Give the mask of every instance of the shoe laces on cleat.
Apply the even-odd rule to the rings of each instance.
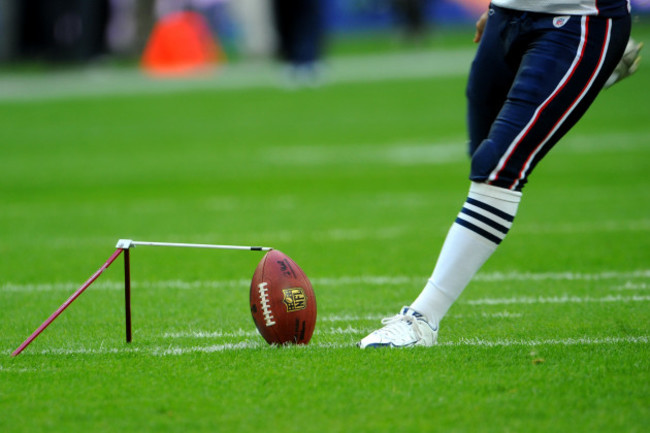
[[[382,323],[383,327],[375,331],[362,340],[358,345],[362,348],[369,347],[399,347],[422,346],[431,346],[436,343],[437,335],[437,328],[435,328],[428,323],[423,315],[408,307],[404,307],[398,315],[382,319]]]

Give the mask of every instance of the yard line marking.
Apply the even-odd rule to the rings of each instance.
[[[261,335],[255,330],[250,331],[241,329],[233,331],[216,330],[214,331],[187,331],[169,332],[162,335],[163,338],[178,339],[184,339],[188,338],[203,339],[233,338],[242,337],[255,337]],[[349,325],[345,328],[340,327],[328,328],[318,328],[314,331],[315,335],[334,335],[357,334],[364,333],[370,330],[354,328]]]
[[[624,285],[613,287],[612,286],[611,290],[620,291],[627,291],[644,290],[648,290],[650,287],[647,283],[633,283],[629,281],[627,281]]]
[[[636,337],[610,337],[596,338],[584,337],[561,339],[527,340],[497,340],[493,341],[478,339],[461,339],[455,342],[444,342],[438,344],[441,346],[471,346],[494,347],[523,346],[534,346],[557,345],[567,346],[584,345],[593,345],[616,344],[624,343],[641,344],[648,344],[650,340],[649,336],[640,336]]]
[[[458,300],[458,304],[464,304],[472,306],[487,305],[509,305],[522,304],[526,305],[535,304],[565,304],[598,303],[613,303],[646,302],[650,301],[650,295],[632,295],[626,296],[620,295],[608,295],[600,297],[586,296],[585,297],[565,295],[548,297],[522,297],[500,298],[483,298],[466,300],[462,299]],[[348,315],[340,315],[326,316],[318,319],[319,321],[330,322],[349,321],[372,320],[380,320],[391,315],[387,314],[380,315],[376,314],[369,314],[364,316]],[[495,318],[502,317],[515,317],[516,313],[508,315],[495,313],[485,313]]]
[[[260,334],[256,330],[251,331],[240,328],[234,331],[225,331],[221,330],[209,331],[188,331],[168,332],[163,334],[162,337],[175,339],[180,338],[225,338],[248,337],[252,337]]]
[[[197,353],[215,353],[242,350],[258,349],[269,350],[306,350],[310,348],[331,348],[336,349],[355,348],[355,343],[326,342],[316,343],[306,346],[290,346],[279,348],[273,348],[260,339],[204,346],[180,347],[173,346],[140,348],[93,348],[46,349],[36,353],[40,355],[106,355],[124,353],[140,353],[155,356],[176,356]],[[456,341],[439,342],[437,346],[446,347],[501,347],[522,346],[526,347],[547,346],[581,346],[631,344],[639,344],[646,345],[650,342],[650,338],[647,334],[642,336],[614,337],[570,337],[562,339],[543,339],[537,340],[505,339],[491,340],[462,338]],[[434,346],[428,350],[435,350]],[[30,351],[24,354],[29,355]]]
[[[623,279],[643,279],[650,278],[650,268],[632,271],[606,271],[595,273],[558,272],[535,273],[525,272],[502,272],[480,273],[475,276],[473,281],[484,282],[526,281],[597,281]],[[152,281],[132,281],[132,287],[137,290],[158,289],[175,289],[186,290],[207,289],[246,288],[250,287],[250,279],[233,279],[231,280],[198,280],[192,281],[174,280]],[[422,283],[425,279],[421,276],[404,276],[361,275],[359,276],[324,277],[310,278],[314,286],[370,285],[371,286],[409,285]],[[28,283],[22,284],[7,282],[0,285],[0,292],[35,292],[68,291],[77,287],[78,283],[69,282],[59,283]],[[123,290],[124,286],[123,281],[104,280],[94,283],[92,288],[96,290]]]
[[[180,355],[188,353],[211,353],[228,351],[259,348],[264,347],[265,343],[258,341],[251,341],[249,340],[236,343],[228,343],[206,346],[196,346],[188,348],[184,347],[171,347],[164,349],[158,348],[153,350],[152,355],[157,356]]]
[[[513,313],[506,311],[502,311],[504,312],[490,313],[482,313],[481,316],[485,318],[519,318],[523,317],[523,313]],[[458,317],[458,315],[454,315],[453,317]]]
[[[348,314],[344,315],[336,315],[322,316],[317,318],[318,322],[338,322],[363,321],[361,320],[370,321],[378,321],[387,316],[386,314],[371,314],[361,315]]]
[[[229,331],[218,329],[209,331],[201,330],[182,330],[163,333],[161,337],[171,339],[213,339],[228,338],[251,337],[260,336],[256,330],[247,330],[239,328],[233,331]],[[317,326],[314,332],[315,335],[334,335],[357,334],[367,333],[373,330],[372,328],[356,328],[348,324],[345,328],[341,327],[337,327]],[[378,321],[385,317],[381,315],[367,316],[360,316],[348,315],[346,316],[333,316],[318,318],[318,322],[355,322],[367,320]],[[522,318],[522,314],[504,311],[496,313],[482,313],[481,316],[488,318]],[[451,314],[448,316],[459,317],[464,317],[463,315]]]
[[[13,367],[7,368],[0,365],[0,373],[29,373],[42,371],[44,370],[33,368],[11,368]]]
[[[564,295],[565,296],[543,297],[526,297],[504,298],[488,298],[463,301],[461,302],[471,305],[500,305],[523,304],[555,304],[578,303],[600,303],[623,302],[645,302],[650,301],[650,295],[639,296],[639,295],[628,296],[616,295],[609,295],[602,297],[593,297],[589,296],[585,297],[572,296]]]
[[[534,223],[525,223],[518,225],[518,232],[534,234],[535,235],[541,235],[549,233],[559,234],[566,233],[572,234],[576,233],[607,232],[650,231],[650,218],[641,219],[620,221],[613,220],[607,221],[591,221],[569,222],[565,223],[553,222],[544,224]]]
[[[402,142],[379,145],[375,144],[371,145],[361,144],[354,145],[354,153],[348,151],[342,159],[342,149],[335,146],[319,146],[309,145],[292,147],[292,158],[289,163],[286,158],[282,156],[285,148],[280,146],[268,148],[264,152],[264,160],[276,165],[283,166],[290,164],[296,164],[322,167],[361,164],[391,164],[399,166],[428,165],[442,165],[465,160],[467,157],[463,140],[459,139],[442,142],[418,142],[406,143]]]
[[[579,281],[597,281],[610,279],[627,278],[650,278],[650,269],[625,272],[611,271],[605,271],[597,273],[554,272],[543,273],[515,272],[504,273],[498,272],[482,274],[477,274],[475,281],[497,281],[528,280],[535,281],[556,280]]]
[[[211,289],[216,289],[246,287],[250,286],[250,280],[246,279],[241,279],[237,280],[192,281],[173,280],[155,281],[142,281],[132,280],[132,287],[143,290],[154,289],[168,289],[193,290],[206,288]],[[5,283],[0,286],[0,292],[39,292],[62,291],[69,291],[80,284],[67,281],[62,283],[39,283],[27,284]],[[95,290],[124,290],[124,281],[119,281],[104,280],[98,281],[91,286]]]
[[[69,349],[59,348],[45,349],[36,353],[44,355],[72,355],[76,354],[85,355],[101,355],[127,353],[151,353],[151,351],[143,348],[134,347],[116,348],[106,348],[101,346],[97,348],[88,348],[84,347],[76,348],[67,348]],[[29,350],[22,353],[25,354],[30,354]]]

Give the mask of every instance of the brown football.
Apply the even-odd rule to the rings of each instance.
[[[253,275],[250,290],[250,306],[253,319],[260,334],[270,344],[308,344],[315,328],[317,311],[315,294],[308,278],[299,266],[289,257],[278,250],[271,250],[260,261]]]

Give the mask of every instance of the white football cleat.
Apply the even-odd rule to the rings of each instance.
[[[372,347],[391,347],[395,348],[419,346],[431,346],[436,345],[438,329],[430,324],[423,315],[414,310],[409,307],[403,307],[399,314],[382,320],[383,327],[373,332],[361,340],[357,345],[361,349]]]
[[[638,69],[641,59],[640,52],[643,47],[643,43],[636,42],[634,39],[630,38],[628,42],[622,58],[617,65],[614,71],[609,78],[605,85],[605,88],[609,87],[634,73]]]

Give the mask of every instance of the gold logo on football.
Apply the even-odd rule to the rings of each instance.
[[[283,303],[287,306],[287,312],[292,312],[302,310],[307,307],[307,296],[302,288],[290,288],[282,290],[284,295]]]

